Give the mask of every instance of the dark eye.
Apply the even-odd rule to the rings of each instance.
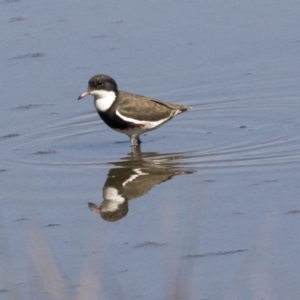
[[[97,84],[98,85],[102,85],[102,81],[98,81]]]

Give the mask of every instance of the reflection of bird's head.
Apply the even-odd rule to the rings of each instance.
[[[118,205],[118,209],[114,211],[110,211],[103,208],[103,206],[105,205],[104,201],[99,207],[95,204],[93,203],[88,203],[88,205],[91,211],[92,211],[99,214],[105,221],[114,222],[119,220],[126,216],[128,212],[128,204],[126,200],[124,203],[119,206]]]
[[[123,203],[119,204],[118,205],[115,210],[107,209],[107,204],[105,199],[100,206],[99,208],[99,212],[101,216],[104,220],[114,222],[119,220],[126,216],[128,212],[128,202],[125,200]]]
[[[123,196],[119,194],[117,189],[113,187],[109,186],[104,189],[103,193],[104,199],[101,205],[98,207],[94,204],[93,203],[89,203],[89,208],[93,211],[99,213],[104,220],[113,222],[117,221],[125,216],[128,212],[128,202]]]

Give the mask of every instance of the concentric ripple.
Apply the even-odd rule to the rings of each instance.
[[[173,157],[176,152],[180,157],[180,162],[195,168],[213,168],[259,166],[296,163],[300,163],[299,119],[297,113],[299,109],[299,100],[292,96],[272,97],[264,97],[259,99],[251,98],[246,95],[243,99],[236,96],[231,99],[221,100],[217,98],[193,105],[193,110],[176,118],[162,128],[143,138],[142,152],[152,152],[151,160],[160,161],[163,157],[167,159]],[[108,162],[118,160],[131,150],[127,137],[114,132],[107,128],[100,119],[96,118],[94,112],[65,119],[47,127],[37,129],[25,134],[1,138],[7,147],[15,155],[10,155],[12,163],[57,166],[89,166],[98,167],[105,166]]]

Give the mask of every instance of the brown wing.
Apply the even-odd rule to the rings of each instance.
[[[130,94],[129,93],[120,91],[119,96],[121,100],[118,104],[123,104],[118,107],[118,111],[124,116],[128,116],[137,120],[154,121],[158,121],[158,120],[170,118],[174,116],[183,111],[188,110],[188,107],[184,106],[167,103],[162,102],[146,97],[138,95]]]

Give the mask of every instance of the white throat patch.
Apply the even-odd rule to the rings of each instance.
[[[95,90],[89,93],[94,96],[94,104],[97,111],[104,112],[110,108],[114,102],[116,98],[116,96],[115,92],[111,91],[99,90]]]
[[[108,201],[106,205],[105,204],[105,209],[103,206],[103,211],[114,211],[118,210],[119,206],[123,203],[125,202],[125,198],[119,194],[117,189],[113,187],[108,187],[104,189],[103,193],[104,199]]]

